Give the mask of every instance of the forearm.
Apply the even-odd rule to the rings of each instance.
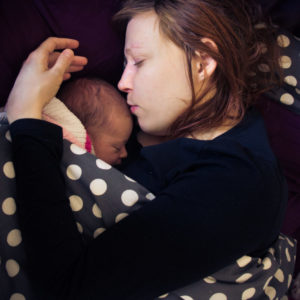
[[[13,160],[16,173],[17,191],[17,200],[19,219],[22,230],[22,234],[25,246],[30,263],[29,267],[33,270],[32,274],[36,274],[33,279],[39,286],[40,274],[43,281],[47,275],[53,280],[54,272],[60,268],[65,269],[70,268],[70,264],[74,263],[81,250],[81,237],[76,227],[75,222],[70,221],[73,217],[69,208],[69,204],[65,196],[65,192],[64,179],[60,173],[59,164],[62,153],[62,143],[61,128],[52,124],[38,120],[31,119],[27,120],[22,120],[12,123],[10,128],[12,139]],[[46,271],[41,274],[36,270],[42,268]],[[68,259],[58,259],[66,255]],[[58,276],[55,281],[61,281]],[[62,244],[65,246],[57,247]]]

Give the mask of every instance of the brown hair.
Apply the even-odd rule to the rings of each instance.
[[[279,52],[274,35],[274,29],[266,19],[262,24],[259,8],[252,5],[250,0],[150,0],[126,0],[121,10],[115,15],[114,19],[122,24],[126,24],[137,14],[153,10],[158,15],[161,32],[168,38],[185,51],[187,60],[189,78],[193,95],[191,106],[175,121],[170,130],[172,137],[184,136],[196,130],[201,131],[218,127],[231,120],[237,122],[242,119],[247,109],[254,103],[258,95],[280,83],[280,70],[278,62]],[[217,63],[217,67],[207,86],[202,89],[200,94],[195,95],[191,62],[196,51],[211,56]],[[217,45],[216,49],[201,41],[203,37],[211,39]],[[209,101],[202,101],[214,88],[216,92]]]
[[[89,133],[94,132],[101,129],[108,130],[112,117],[116,117],[116,114],[121,115],[125,115],[125,117],[131,118],[131,116],[125,100],[113,86],[106,82],[97,78],[78,78],[64,84],[58,92],[57,97],[78,117]]]

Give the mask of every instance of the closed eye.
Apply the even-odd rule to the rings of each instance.
[[[118,147],[114,146],[113,148],[115,149],[115,152],[120,152],[121,149]]]
[[[135,63],[134,62],[134,66],[138,66],[143,65],[141,64],[145,61],[144,60],[140,60],[142,61],[139,61]]]

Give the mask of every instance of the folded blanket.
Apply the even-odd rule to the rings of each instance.
[[[92,145],[88,134],[84,126],[77,116],[68,109],[64,103],[55,97],[44,107],[42,116],[44,120],[53,123],[62,127],[63,131],[63,138],[66,139],[82,148],[87,150],[95,155],[94,149]]]

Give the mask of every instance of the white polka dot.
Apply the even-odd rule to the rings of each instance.
[[[271,259],[267,257],[265,258],[264,258],[262,262],[263,264],[263,270],[267,270],[271,268],[272,264],[271,260],[269,260]]]
[[[9,215],[13,215],[16,211],[16,204],[14,198],[10,197],[8,198],[7,198],[3,201],[2,205],[2,209],[4,213],[4,214]]]
[[[166,298],[169,294],[168,293],[163,295],[162,295],[157,298],[161,299]]]
[[[250,288],[246,290],[242,293],[242,300],[246,300],[250,299],[255,295],[256,291],[256,289],[254,288]]]
[[[216,279],[214,277],[210,276],[206,277],[203,279],[206,283],[211,284],[212,284],[216,283]]]
[[[227,300],[227,296],[225,294],[221,293],[217,293],[213,295],[208,299],[211,300]]]
[[[263,52],[263,54],[267,53],[268,49],[265,43],[259,43],[259,46],[262,54]]]
[[[123,192],[121,196],[122,203],[126,206],[132,206],[137,202],[139,198],[137,192],[136,192],[133,190],[127,190]]]
[[[105,162],[99,159],[97,159],[96,162],[97,167],[104,170],[108,170],[112,168],[112,166]]]
[[[15,293],[12,295],[11,296],[9,300],[26,300],[26,298],[24,297],[25,296],[19,293]]]
[[[279,60],[279,65],[280,63],[281,68],[286,69],[290,68],[292,64],[291,58],[287,56],[281,56]]]
[[[266,24],[264,23],[257,23],[259,24],[255,24],[254,27],[256,29],[262,29],[267,28]]]
[[[78,222],[76,222],[77,228],[80,233],[83,233],[83,229],[82,225]]]
[[[80,196],[75,195],[73,195],[69,197],[70,205],[72,210],[76,212],[80,211],[83,207],[83,201]]]
[[[86,153],[87,151],[84,149],[74,144],[71,144],[70,147],[71,152],[77,155],[82,155]]]
[[[152,200],[155,199],[155,195],[151,193],[148,193],[146,196],[146,197],[148,200]]]
[[[277,37],[277,42],[280,47],[284,48],[289,46],[290,44],[290,39],[285,35],[282,34]]]
[[[68,165],[67,171],[66,173],[69,179],[73,180],[77,180],[81,177],[82,173],[82,171],[80,167],[78,165],[73,164],[69,166]]]
[[[273,278],[273,276],[272,276],[268,278],[263,288],[264,291],[268,286],[270,282]]]
[[[266,64],[260,64],[258,67],[259,71],[264,72],[270,72],[270,67]]]
[[[115,219],[116,224],[117,223],[121,221],[123,219],[129,215],[126,213],[121,213],[117,215]]]
[[[291,262],[291,257],[289,251],[288,247],[287,249],[286,247],[285,251],[288,263],[289,262]]]
[[[236,261],[239,267],[242,267],[240,268],[244,267],[249,264],[252,260],[252,258],[248,256],[244,255],[246,256],[244,256],[240,258]]]
[[[98,205],[95,203],[92,208],[93,215],[98,218],[102,218],[102,213]]]
[[[7,242],[9,246],[14,247],[18,246],[22,241],[21,231],[18,229],[14,229],[10,231],[7,236]]]
[[[290,85],[295,87],[296,85],[297,87],[297,79],[293,76],[286,76],[284,79],[285,82]]]
[[[276,297],[276,291],[273,287],[269,286],[267,287],[266,287],[265,291],[266,297],[267,295],[269,299],[272,300]]]
[[[288,93],[286,93],[282,95],[280,99],[281,102],[287,105],[292,105],[294,102],[294,97],[290,94]]]
[[[288,238],[286,236],[286,239],[288,243],[291,247],[294,247],[294,243]]]
[[[284,282],[284,275],[282,270],[280,269],[278,269],[275,274],[275,278],[280,282],[282,282],[280,283]]]
[[[252,274],[248,273],[246,273],[242,275],[236,279],[236,282],[239,283],[243,283],[245,282],[252,277]]]
[[[5,163],[3,167],[3,171],[4,175],[10,179],[13,179],[15,176],[15,172],[13,164],[10,160],[9,162]]]
[[[300,94],[300,89],[296,88],[295,89],[297,94]]]
[[[268,252],[274,256],[275,255],[275,251],[274,248],[270,248],[269,247]]]
[[[257,263],[260,264],[262,263],[262,259],[260,258],[258,258]]]
[[[102,179],[94,179],[90,184],[90,189],[93,194],[97,196],[103,195],[106,191],[107,190],[107,186],[106,182]]]
[[[288,284],[287,282],[288,289],[290,287],[292,280],[292,275],[289,274],[288,279]]]
[[[93,236],[95,238],[105,231],[107,229],[103,228],[99,228],[95,230]]]
[[[137,182],[135,180],[125,175],[124,176],[128,181],[133,182]]]
[[[7,272],[9,277],[14,277],[18,274],[20,269],[19,265],[15,260],[11,259],[9,259],[6,263],[6,270]]]
[[[9,131],[7,131],[5,135],[5,137],[9,142],[13,142],[12,141],[11,135]]]
[[[179,296],[184,300],[195,300],[193,298],[189,296],[183,295],[184,296]]]

